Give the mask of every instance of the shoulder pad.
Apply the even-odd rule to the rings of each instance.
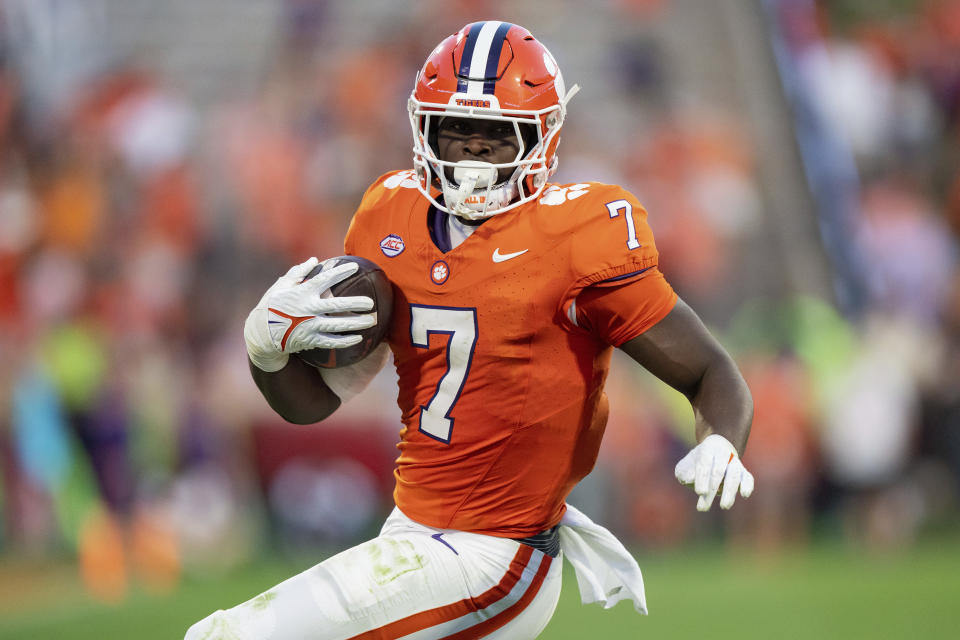
[[[570,185],[551,185],[540,200],[541,206],[538,212],[545,227],[552,228],[552,233],[562,235],[570,267],[572,279],[562,297],[558,311],[562,323],[567,324],[571,305],[580,291],[590,286],[614,286],[642,277],[658,264],[658,255],[652,231],[647,223],[647,212],[632,193],[618,186],[599,183],[579,183]]]
[[[414,170],[399,170],[389,172],[380,176],[366,191],[358,208],[358,212],[364,209],[369,208],[398,197],[418,195],[416,178]]]
[[[647,220],[647,212],[633,194],[619,186],[600,183],[578,183],[570,185],[557,185],[541,198],[545,216],[552,218],[556,209],[556,222],[567,236],[571,265],[579,282],[584,286],[623,276],[657,265],[658,255],[652,231]]]
[[[402,204],[420,198],[414,170],[400,170],[386,173],[379,177],[366,191],[352,219],[344,241],[345,250],[347,254],[352,254],[355,248],[358,234],[372,225],[365,224],[364,220],[371,220],[370,216],[378,216],[388,210],[402,210]]]

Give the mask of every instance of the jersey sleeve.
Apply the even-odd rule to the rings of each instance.
[[[620,289],[631,283],[646,280],[650,283],[659,282],[669,288],[658,269],[658,253],[651,228],[648,223],[646,210],[632,194],[622,188],[609,185],[591,185],[588,198],[583,198],[577,211],[579,221],[569,240],[569,253],[572,281],[561,300],[560,317],[574,327],[576,315],[572,308],[579,295],[586,289]]]
[[[585,288],[576,298],[571,306],[571,320],[579,327],[592,333],[603,341],[616,347],[643,333],[662,319],[673,309],[677,299],[677,295],[657,267],[651,267],[624,283],[603,283]]]

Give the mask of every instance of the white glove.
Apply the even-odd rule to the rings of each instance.
[[[358,268],[357,262],[348,262],[322,271],[306,282],[300,282],[319,261],[315,256],[293,267],[270,287],[246,319],[244,333],[248,356],[255,366],[266,372],[275,372],[286,366],[290,353],[316,348],[345,348],[359,343],[363,338],[357,334],[342,336],[336,334],[369,328],[376,323],[373,313],[336,316],[344,312],[361,312],[373,310],[373,300],[367,296],[335,297],[329,291],[331,287],[354,274]]]
[[[708,436],[677,463],[674,476],[683,484],[693,484],[695,493],[699,495],[697,510],[704,512],[709,510],[721,484],[724,486],[720,501],[720,508],[729,509],[734,503],[738,488],[741,495],[745,498],[750,496],[754,488],[754,477],[743,465],[733,445],[725,438],[717,433]]]

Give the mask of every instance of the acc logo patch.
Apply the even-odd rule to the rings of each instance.
[[[439,285],[444,283],[449,278],[450,271],[449,267],[445,261],[441,260],[437,260],[431,267],[430,274],[430,278],[434,283]]]
[[[405,247],[404,242],[400,236],[395,234],[389,234],[380,241],[379,245],[383,253],[388,257],[395,257],[404,251]]]

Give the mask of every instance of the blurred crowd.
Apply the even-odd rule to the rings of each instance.
[[[75,558],[90,590],[107,601],[123,598],[133,576],[156,588],[171,588],[185,571],[214,571],[235,565],[268,544],[292,550],[351,542],[373,531],[389,506],[399,413],[389,370],[358,400],[316,428],[291,427],[272,414],[249,379],[242,335],[243,318],[273,279],[306,256],[338,256],[349,219],[366,186],[384,171],[411,166],[405,103],[416,70],[437,41],[478,16],[471,2],[423,2],[418,19],[397,20],[360,45],[336,36],[345,27],[333,1],[277,0],[276,44],[254,89],[197,98],[141,58],[118,56],[92,34],[76,38],[75,65],[22,30],[44,19],[29,2],[8,1],[0,7],[0,359],[0,553]],[[801,544],[824,529],[875,549],[903,546],[928,529],[957,524],[960,470],[960,0],[907,3],[913,10],[891,15],[830,14],[815,2],[765,2],[787,94],[796,113],[814,114],[795,126],[821,236],[796,241],[822,243],[836,276],[830,301],[783,289],[774,254],[764,291],[743,291],[743,253],[756,250],[766,213],[755,148],[734,107],[677,108],[670,59],[652,34],[673,8],[670,0],[609,1],[610,40],[597,59],[604,70],[572,105],[561,151],[560,182],[597,179],[626,185],[650,211],[665,274],[734,352],[755,395],[756,417],[745,461],[757,476],[757,493],[728,514],[697,515],[691,493],[674,483],[672,469],[691,439],[692,416],[684,400],[618,358],[608,386],[613,412],[598,467],[570,499],[632,542],[655,549],[718,534],[746,547],[774,550]],[[630,128],[607,130],[586,115],[601,109]],[[564,66],[563,27],[550,22],[559,44],[541,35]],[[846,168],[826,176],[819,163]],[[622,25],[643,24],[634,37]]]

